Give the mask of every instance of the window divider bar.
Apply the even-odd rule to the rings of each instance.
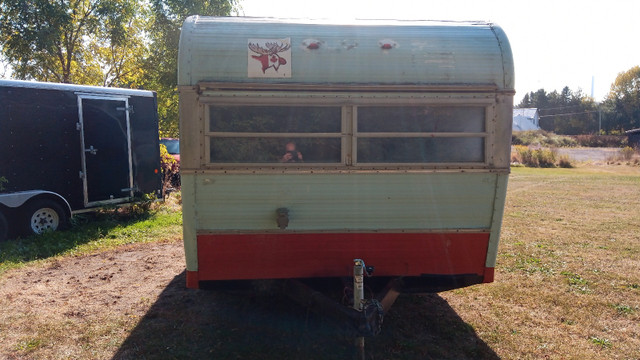
[[[231,137],[262,138],[329,138],[339,138],[346,135],[341,133],[271,133],[249,132],[209,132],[204,135],[210,137]]]
[[[398,132],[388,133],[358,132],[357,136],[361,138],[441,138],[464,137],[466,138],[471,137],[487,137],[488,133],[484,132],[480,133],[456,132],[430,132],[426,133],[422,132],[418,133],[419,132]]]

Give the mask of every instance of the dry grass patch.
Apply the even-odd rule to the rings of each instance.
[[[512,169],[494,283],[425,296],[401,296],[385,318],[381,335],[367,341],[368,359],[640,359],[640,172],[638,167],[582,165],[574,169]],[[25,263],[0,272],[0,358],[15,359],[308,359],[345,359],[353,355],[353,339],[340,333],[333,324],[276,293],[237,294],[219,291],[198,291],[185,289],[184,260],[180,241],[126,245],[107,251],[98,246],[96,252],[68,250],[47,260]],[[100,243],[111,241],[110,233],[130,239],[129,233],[138,234],[136,225],[100,236]],[[85,241],[76,246],[82,249],[91,244]],[[156,234],[156,242],[164,238]]]
[[[640,290],[637,285],[640,281],[640,175],[638,169],[584,166],[573,170],[552,169],[548,170],[520,168],[514,169],[510,181],[495,283],[448,293],[444,296],[464,320],[476,325],[480,336],[504,359],[538,359],[542,358],[565,359],[636,359],[640,357]]]
[[[618,153],[614,155],[607,158],[607,164],[615,164],[620,165],[624,164],[632,166],[636,166],[640,165],[640,149],[635,149],[629,146],[626,146],[618,151]]]
[[[31,267],[14,270],[0,280],[0,354],[0,358],[32,359],[106,359],[111,358],[175,275],[183,271],[183,252],[179,242],[162,243],[122,247],[115,253],[109,251],[87,256],[71,257],[38,263]]]

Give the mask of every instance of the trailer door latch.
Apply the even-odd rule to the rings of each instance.
[[[134,113],[132,104],[128,106],[124,107],[117,107],[116,110],[121,111],[127,111],[131,113],[132,114]]]
[[[85,149],[85,152],[87,152],[93,155],[96,155],[98,150],[99,149],[97,149],[92,146],[91,146],[87,149]]]

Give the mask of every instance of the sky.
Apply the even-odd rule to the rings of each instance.
[[[581,90],[586,95],[591,96],[593,83],[593,96],[596,101],[602,101],[608,93],[618,74],[640,64],[640,0],[581,0],[539,0],[533,1],[511,0],[349,0],[240,0],[243,16],[348,20],[353,19],[451,20],[481,20],[498,24],[506,32],[513,52],[516,76],[516,93],[514,101],[517,105],[526,93],[543,89],[549,92],[554,90],[561,91],[566,85],[573,91]]]

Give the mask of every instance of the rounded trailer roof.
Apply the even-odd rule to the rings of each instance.
[[[180,41],[178,75],[178,85],[195,85],[202,82],[261,83],[270,84],[395,85],[444,86],[488,86],[500,91],[514,92],[513,58],[507,37],[499,26],[484,22],[405,21],[395,20],[368,20],[341,23],[313,20],[231,17],[209,17],[191,16],[183,23]]]
[[[106,87],[83,85],[60,83],[14,80],[10,80],[0,79],[0,86],[26,88],[48,90],[56,90],[109,95],[129,96],[154,97],[154,92],[149,90],[144,90],[121,88]]]

